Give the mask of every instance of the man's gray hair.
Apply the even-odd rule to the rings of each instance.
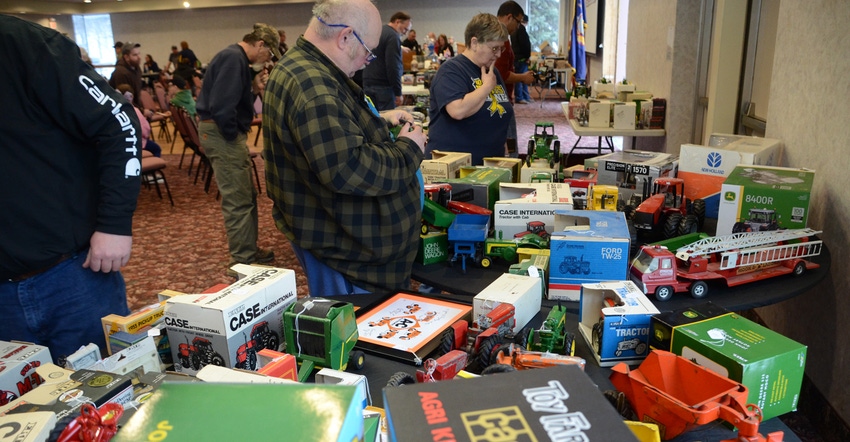
[[[312,10],[313,17],[308,25],[316,28],[316,33],[323,39],[330,39],[337,35],[343,28],[327,26],[318,21],[315,17],[320,17],[326,24],[344,24],[353,28],[362,36],[367,29],[368,23],[367,17],[364,13],[362,9],[352,4],[351,0],[318,0]],[[375,0],[370,0],[373,4]]]

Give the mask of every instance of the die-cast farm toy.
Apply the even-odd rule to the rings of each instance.
[[[535,133],[528,142],[527,155],[520,155],[525,162],[527,167],[531,167],[533,160],[540,159],[547,160],[550,169],[554,168],[556,164],[560,162],[560,142],[554,132],[554,124],[550,122],[537,122],[535,125]]]

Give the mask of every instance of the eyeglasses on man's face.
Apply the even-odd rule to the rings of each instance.
[[[348,25],[344,24],[332,24],[325,22],[321,17],[315,16],[318,21],[326,26],[330,27],[351,28],[353,34],[358,41],[363,47],[366,51],[367,56],[366,58],[366,62],[369,63],[373,61],[377,58],[374,54],[368,47],[362,39],[354,28]]]

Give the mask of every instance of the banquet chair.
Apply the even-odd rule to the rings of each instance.
[[[161,109],[159,105],[154,101],[150,93],[147,89],[142,89],[140,92],[140,100],[144,109],[155,111],[149,120],[152,125],[158,122],[160,127],[159,136],[161,139],[163,135],[169,137],[167,121],[170,116],[170,114],[167,109]],[[170,141],[170,137],[166,139]]]
[[[156,157],[148,151],[143,150],[141,165],[141,171],[142,181],[145,186],[149,188],[153,184],[160,199],[162,199],[162,194],[158,183],[162,182],[164,186],[172,206],[174,206],[173,199],[165,176],[163,171],[167,167],[167,163],[161,158]]]
[[[184,108],[177,107],[177,115],[181,131],[185,129],[187,145],[193,150],[193,155],[190,161],[190,166],[189,173],[191,173],[191,166],[196,155],[200,158],[195,175],[194,182],[196,185],[202,169],[204,169],[204,190],[207,194],[210,188],[213,171],[209,160],[201,143],[197,127],[194,122]],[[182,155],[181,157],[181,165],[182,163]]]
[[[251,123],[252,128],[255,126],[259,129],[255,138],[254,145],[256,148],[261,132],[262,134],[262,110],[263,106],[262,97],[259,95],[257,95],[254,102],[254,117]]]
[[[166,97],[166,93],[164,87],[159,83],[155,83],[154,88],[154,92],[156,96],[156,102],[163,113],[169,112],[169,118],[170,116],[170,106]],[[172,144],[171,153],[173,153],[173,143],[172,136],[176,136],[176,127],[173,135],[168,131],[167,122],[161,124],[161,135],[164,128],[165,130],[164,134],[166,138],[166,142],[171,142]]]

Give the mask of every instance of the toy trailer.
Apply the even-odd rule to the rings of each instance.
[[[653,293],[659,301],[668,301],[674,292],[690,292],[691,296],[698,299],[708,295],[707,280],[724,280],[729,287],[782,275],[793,274],[798,276],[820,266],[803,258],[819,255],[822,248],[822,241],[808,239],[821,232],[810,229],[791,230],[742,233],[707,238],[680,248],[675,255],[666,248],[651,245],[643,246],[630,267],[630,277],[646,294]]]
[[[461,258],[463,272],[466,273],[466,259],[469,258],[473,260],[477,263],[481,261],[483,244],[486,239],[489,232],[490,217],[486,215],[458,214],[448,230],[448,241],[453,244],[454,253],[449,263],[453,263]]]
[[[738,431],[738,437],[735,441],[758,441],[781,442],[785,434],[780,431],[768,434],[767,439],[758,432],[762,417],[761,410],[755,405],[746,403],[748,392],[747,387],[696,364],[683,357],[662,350],[653,350],[636,370],[630,370],[627,364],[620,363],[613,367],[610,379],[615,388],[624,393],[640,421],[654,423],[660,426],[664,440],[669,440],[699,425],[703,425],[721,419],[734,425]]]

